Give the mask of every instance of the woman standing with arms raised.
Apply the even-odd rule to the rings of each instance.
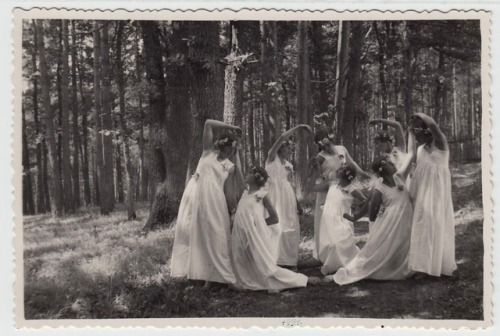
[[[297,208],[296,195],[289,180],[293,171],[293,166],[288,160],[293,148],[293,144],[289,140],[290,136],[300,130],[304,130],[312,134],[312,130],[310,126],[306,125],[299,125],[284,133],[279,137],[269,151],[266,162],[265,169],[269,175],[268,188],[269,198],[274,205],[279,217],[279,223],[268,227],[271,233],[271,250],[275,255],[278,265],[287,266],[294,268],[297,266],[300,237],[300,228]]]
[[[214,144],[213,139],[213,130],[223,128],[241,134],[241,128],[213,120],[206,120],[203,135],[203,152],[194,175],[189,182],[182,197],[177,220],[171,265],[171,273],[173,277],[181,277],[186,276],[190,279],[206,281],[205,288],[210,287],[211,282],[235,284],[235,278],[231,264],[229,251],[230,231],[230,213],[234,212],[237,205],[233,199],[225,196],[224,189],[225,181],[231,174],[238,174],[242,180],[241,171],[229,160],[237,150],[237,138],[232,132],[223,132]]]

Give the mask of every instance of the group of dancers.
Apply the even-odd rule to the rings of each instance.
[[[413,115],[408,126],[408,145],[402,126],[396,121],[381,119],[369,121],[372,126],[379,124],[384,126],[374,139],[376,157],[371,166],[373,174],[367,173],[353,160],[344,146],[334,144],[334,134],[323,129],[315,133],[314,138],[320,153],[309,161],[309,177],[305,185],[305,193],[316,192],[313,257],[321,262],[323,278],[309,277],[296,271],[299,255],[300,227],[296,194],[290,182],[294,169],[288,159],[293,150],[292,136],[299,131],[314,135],[309,125],[300,125],[282,134],[270,149],[264,167],[251,166],[243,177],[239,153],[241,134],[239,127],[214,120],[206,120],[203,136],[203,152],[195,173],[188,183],[182,197],[176,222],[171,264],[171,276],[205,281],[205,287],[210,288],[213,283],[224,283],[238,289],[278,291],[326,282],[334,282],[343,285],[366,279],[385,280],[402,280],[414,274],[427,274],[432,276],[451,275],[456,268],[454,222],[449,165],[449,151],[446,137],[432,118],[422,113]],[[354,223],[365,215],[370,219],[368,239],[362,249],[358,248],[354,234]],[[394,129],[394,141],[387,131],[389,127]],[[220,135],[214,142],[214,131],[219,131]]]

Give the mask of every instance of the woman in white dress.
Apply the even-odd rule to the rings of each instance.
[[[230,259],[230,212],[235,211],[236,205],[235,200],[225,196],[224,187],[226,179],[232,174],[242,174],[228,158],[234,155],[237,150],[237,138],[231,133],[223,133],[215,143],[215,150],[213,139],[213,128],[225,128],[241,134],[241,128],[213,120],[206,120],[203,136],[203,152],[195,173],[189,182],[182,197],[176,224],[171,264],[171,276],[176,277],[186,277],[190,279],[206,281],[205,287],[209,289],[211,282],[234,284],[236,280],[233,271]]]
[[[321,219],[320,236],[325,243],[325,247],[320,252],[319,258],[324,261],[321,272],[326,275],[334,272],[341,267],[346,265],[356,256],[359,251],[354,238],[354,231],[353,224],[344,217],[344,213],[350,212],[351,207],[355,198],[361,202],[365,202],[365,197],[352,183],[356,176],[356,172],[351,166],[343,165],[336,172],[337,182],[327,181],[312,185],[312,179],[309,180],[307,188],[314,192],[327,191],[327,194]]]
[[[287,160],[293,149],[292,144],[289,140],[290,136],[300,130],[304,130],[312,134],[312,129],[307,125],[299,125],[284,133],[279,137],[269,151],[265,166],[266,171],[269,175],[268,187],[269,197],[277,212],[279,219],[279,223],[275,225],[269,226],[273,254],[278,265],[288,266],[293,268],[297,267],[300,237],[300,229],[296,198],[295,192],[292,187],[290,180],[293,170],[293,165]]]
[[[274,293],[288,288],[305,287],[308,283],[316,284],[321,281],[316,277],[309,278],[305,275],[277,266],[275,262],[275,257],[271,248],[268,226],[275,225],[279,222],[277,213],[263,187],[268,178],[266,171],[259,167],[251,167],[245,181],[248,185],[248,189],[244,193],[238,204],[237,210],[234,218],[232,234],[232,250],[236,280],[236,288],[252,290],[267,290]],[[265,218],[266,211],[270,217]]]
[[[316,183],[327,182],[334,183],[338,182],[336,176],[336,172],[343,164],[347,164],[355,169],[358,177],[365,179],[371,177],[364,172],[350,156],[346,148],[343,146],[333,144],[334,136],[332,132],[328,132],[324,130],[320,130],[315,135],[315,141],[320,151],[318,155],[312,160],[312,171],[319,175]],[[321,231],[323,207],[326,199],[327,191],[317,192],[314,217],[314,238],[313,257],[323,263],[325,260],[320,255],[325,255],[324,250],[327,246],[328,240],[321,237]]]
[[[409,192],[405,184],[406,177],[409,172],[414,154],[411,150],[398,171],[388,154],[376,159],[372,165],[372,169],[382,180],[375,188],[370,202],[369,211],[370,221],[374,221],[369,237],[365,245],[355,258],[344,267],[339,269],[335,274],[324,278],[325,282],[335,281],[339,286],[359,281],[363,279],[388,280],[399,280],[407,278],[410,274],[410,270],[408,266],[408,254],[410,246],[411,222],[413,212]],[[413,143],[413,135],[410,135],[410,143]]]
[[[456,268],[455,255],[455,234],[454,217],[451,192],[451,179],[449,167],[449,150],[446,137],[432,118],[422,113],[418,113],[413,116],[411,126],[414,131],[418,146],[416,167],[413,176],[410,191],[414,206],[410,255],[410,268],[414,271],[428,274],[432,276],[451,275]]]

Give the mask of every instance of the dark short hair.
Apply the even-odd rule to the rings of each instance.
[[[388,131],[383,130],[381,131],[380,131],[375,135],[374,140],[377,141],[377,140],[384,143],[387,142],[393,143],[393,139],[389,133]]]
[[[351,181],[356,178],[356,170],[352,166],[345,164],[338,169],[337,170],[337,174],[340,174],[340,178],[346,180]]]
[[[378,175],[384,170],[386,165],[390,162],[388,155],[380,155],[373,161],[371,167],[372,171]]]
[[[323,149],[323,144],[322,146],[321,142],[324,138],[328,138],[332,141],[334,141],[334,138],[330,135],[333,134],[334,134],[333,129],[329,128],[325,128],[323,127],[316,131],[316,132],[314,135],[314,140],[320,151],[321,150]]]
[[[233,146],[233,145],[237,140],[236,136],[233,133],[229,132],[222,132],[218,137],[214,144],[214,146],[218,149],[225,147]]]
[[[264,186],[267,181],[269,177],[269,176],[266,170],[263,168],[259,166],[252,166],[251,168],[250,166],[250,171],[253,173],[256,178],[255,180],[258,186],[260,187]]]

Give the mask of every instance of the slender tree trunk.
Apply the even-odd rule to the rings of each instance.
[[[126,188],[126,202],[128,219],[131,220],[136,218],[133,194],[134,186],[133,171],[133,167],[130,150],[130,143],[129,141],[131,132],[126,123],[125,88],[125,82],[123,76],[124,71],[123,67],[122,52],[123,26],[124,27],[123,21],[118,22],[116,45],[117,83],[119,95],[119,107],[120,113],[119,117],[123,141],[123,153],[125,158],[125,162],[126,170],[125,168]]]
[[[139,91],[138,105],[140,118],[139,138],[138,142],[139,150],[139,184],[138,182],[139,190],[139,199],[143,201],[148,200],[148,171],[146,167],[145,160],[145,152],[144,129],[145,121],[146,117],[144,112],[142,100],[142,95]],[[142,81],[142,77],[141,54],[139,48],[140,28],[138,24],[137,29],[137,33],[134,40],[134,47],[136,63],[136,82],[139,86]]]
[[[49,179],[50,179],[48,171],[49,153],[48,154],[47,142],[45,138],[42,142],[43,164],[43,188],[44,192],[45,208],[46,212],[50,212],[52,211],[51,202],[51,198],[50,194],[51,194],[49,187]]]
[[[78,68],[79,82],[79,89],[81,102],[82,112],[82,149],[81,153],[82,157],[82,172],[84,195],[86,205],[92,205],[92,193],[90,185],[90,176],[88,142],[88,130],[87,119],[88,107],[86,97],[83,90],[84,84],[84,78],[85,76],[83,64],[84,62],[83,57],[80,53],[80,60]]]
[[[42,100],[44,111],[43,118],[45,122],[45,127],[46,133],[45,138],[48,144],[48,170],[52,172],[51,176],[51,183],[47,182],[51,187],[50,197],[54,216],[59,217],[63,214],[63,201],[61,184],[56,182],[61,180],[60,172],[58,168],[58,164],[57,147],[55,138],[54,119],[50,98],[50,82],[45,55],[44,34],[43,20],[37,20],[38,48],[41,86],[42,92]]]
[[[297,120],[298,124],[310,124],[312,127],[312,120],[309,120],[309,85],[310,79],[308,45],[308,36],[307,32],[309,23],[306,21],[298,21],[298,44],[297,49],[298,53],[297,64]],[[298,134],[299,138],[297,149],[298,165],[295,176],[296,182],[295,181],[296,188],[299,198],[303,198],[304,184],[306,180],[307,169],[307,165],[309,154],[309,147],[307,139],[303,131]]]
[[[250,100],[249,98],[250,103],[248,120],[249,148],[250,154],[251,164],[255,164],[256,162],[255,147],[255,129],[254,125],[255,115],[254,116],[255,105],[253,97],[253,87],[251,77],[249,80],[249,88]]]
[[[95,195],[96,205],[100,206],[100,212],[104,215],[109,215],[110,211],[106,204],[103,204],[108,196],[104,194],[109,191],[104,187],[106,178],[104,167],[103,142],[104,134],[102,119],[101,83],[101,77],[102,73],[101,66],[101,39],[99,27],[97,20],[94,24],[93,42],[94,60],[94,98],[95,112],[94,116],[95,128],[95,144],[94,175],[94,179]]]
[[[312,31],[313,53],[315,67],[317,70],[319,83],[317,84],[318,90],[318,114],[328,112],[328,97],[326,75],[325,63],[323,59],[324,54],[323,41],[324,38],[322,30],[322,22],[317,21],[313,21],[311,24]],[[288,122],[287,129],[290,129],[289,120]],[[287,96],[284,92],[286,98],[287,100]]]
[[[101,200],[103,213],[108,214],[114,210],[114,205],[115,201],[114,192],[115,188],[114,184],[113,155],[113,123],[111,114],[113,108],[112,106],[113,100],[111,88],[111,75],[109,55],[109,31],[108,22],[102,22],[101,52],[102,92],[102,119],[103,141],[103,147],[104,179],[101,185],[105,191],[105,195],[101,194]]]
[[[64,201],[66,213],[74,213],[75,210],[73,198],[73,190],[74,186],[72,182],[71,158],[70,143],[70,124],[69,119],[70,115],[69,102],[69,65],[68,61],[69,55],[68,26],[68,20],[62,20],[63,47],[62,62],[62,74],[61,82],[62,86],[61,90],[62,98],[62,161],[61,165],[63,174]]]
[[[63,155],[62,152],[63,148],[62,133],[63,108],[62,97],[62,78],[61,74],[63,65],[62,66],[63,44],[62,21],[63,20],[59,20],[58,26],[59,30],[58,39],[57,67],[56,74],[57,96],[58,109],[57,120],[57,127],[56,131],[57,137],[57,148],[58,164],[57,168],[59,171],[59,175],[61,176],[61,180],[55,182],[61,184],[61,189],[63,193],[63,206],[66,206],[64,198],[64,176],[62,168]]]
[[[36,181],[37,185],[36,190],[36,213],[44,213],[47,211],[46,206],[45,193],[43,180],[44,180],[42,143],[41,139],[41,131],[39,122],[38,101],[38,77],[33,75],[33,106],[35,129],[37,139],[36,144],[36,156],[37,176]],[[35,26],[34,33],[34,45],[32,57],[33,69],[34,73],[38,73],[37,60],[37,56],[38,36],[35,22],[33,20],[33,25]]]
[[[377,57],[379,62],[379,78],[381,94],[381,113],[382,119],[388,119],[388,99],[386,77],[386,58],[385,51],[387,48],[386,37],[381,35],[378,30],[378,22],[373,22],[374,31],[378,42],[378,53]],[[384,129],[388,129],[386,125],[384,125]]]
[[[72,127],[73,133],[73,178],[73,189],[74,205],[77,209],[81,205],[80,192],[80,171],[79,160],[80,138],[79,124],[78,123],[79,111],[77,95],[77,55],[77,48],[75,28],[75,21],[71,20],[71,35],[72,39],[71,58],[71,75],[72,83],[71,87],[72,91],[72,104],[73,116],[72,114],[73,122]]]
[[[437,71],[435,78],[436,87],[435,96],[435,106],[436,108],[434,114],[434,118],[439,125],[443,125],[444,112],[443,114],[444,104],[444,75],[443,77],[444,71],[444,55],[441,53],[439,53],[439,57]]]
[[[236,125],[241,125],[242,121],[243,93],[243,65],[240,59],[241,55],[241,51],[239,47],[238,28],[237,23],[232,20],[230,24],[231,38],[231,51],[227,58],[228,62],[225,69],[224,107],[223,118],[226,123]]]
[[[475,125],[474,116],[474,93],[471,79],[472,73],[471,69],[472,65],[471,63],[468,64],[467,73],[467,86],[468,104],[467,108],[468,116],[468,135],[471,140],[475,137],[475,130],[474,123]]]
[[[406,125],[414,111],[413,110],[413,101],[412,97],[413,87],[413,64],[415,61],[415,52],[411,43],[411,36],[412,32],[406,21],[403,21],[402,35],[403,47],[403,68],[404,78],[403,82],[404,98],[404,113],[402,113],[396,118],[403,126]]]
[[[114,163],[115,191],[115,198],[119,203],[123,203],[124,201],[123,175],[122,162],[122,147],[119,141],[119,137],[116,135],[115,140],[117,143],[113,146],[115,154],[114,159],[115,163]]]
[[[23,215],[31,215],[35,214],[35,208],[33,196],[33,191],[32,180],[31,176],[28,144],[26,132],[26,124],[25,111],[23,107],[22,112],[22,168],[23,166],[22,191],[23,191],[22,195]]]
[[[335,88],[335,100],[334,98],[335,113],[334,118],[336,128],[339,132],[342,128],[342,119],[345,101],[346,85],[346,75],[348,63],[349,53],[350,22],[346,21],[339,21],[339,27],[337,49],[336,83]]]

